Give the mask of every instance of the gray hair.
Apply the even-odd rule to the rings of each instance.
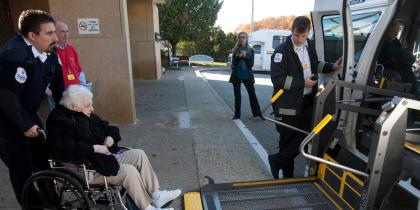
[[[93,98],[93,96],[92,92],[85,87],[80,85],[70,85],[63,93],[60,101],[59,104],[71,110],[74,110],[74,107],[79,107],[83,104],[81,104],[87,97],[92,98]]]

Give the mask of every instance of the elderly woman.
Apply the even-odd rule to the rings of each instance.
[[[107,181],[112,184],[123,186],[138,208],[145,210],[173,210],[173,208],[161,208],[163,205],[176,198],[181,194],[181,190],[159,191],[159,184],[154,171],[145,153],[141,149],[123,150],[116,145],[121,139],[118,128],[110,125],[93,113],[93,106],[92,101],[93,95],[89,90],[82,86],[78,85],[71,85],[63,94],[61,101],[59,102],[60,106],[53,110],[47,120],[48,143],[51,154],[53,158],[65,161],[81,161],[85,163],[88,168],[96,170],[93,180],[89,183],[94,184],[104,183],[102,176],[107,176]]]

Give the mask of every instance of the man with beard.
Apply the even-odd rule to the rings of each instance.
[[[51,51],[57,40],[55,32],[54,19],[48,13],[38,10],[25,10],[20,15],[18,24],[19,34],[9,39],[0,50],[0,157],[9,170],[9,174],[16,198],[20,204],[23,187],[25,182],[31,175],[34,172],[48,168],[48,155],[45,143],[41,137],[39,132],[42,127],[42,123],[37,114],[41,101],[49,84],[56,102],[60,99],[63,88],[63,80],[61,72],[61,67],[56,53]]]

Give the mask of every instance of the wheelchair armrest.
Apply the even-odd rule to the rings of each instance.
[[[50,159],[48,160],[51,165],[51,163],[56,164],[64,164],[69,163],[67,164],[72,164],[80,166],[84,165],[85,164],[81,161],[66,161],[55,159]]]
[[[122,150],[131,150],[134,148],[129,147],[121,146],[118,147]]]
[[[71,176],[76,178],[82,184],[88,188],[89,188],[89,184],[88,183],[93,177],[93,173],[97,172],[95,170],[87,169],[85,165],[82,161],[66,161],[54,159],[50,159],[47,161],[49,161],[51,169],[64,172],[66,173],[68,172]]]

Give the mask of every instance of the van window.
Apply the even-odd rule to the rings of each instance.
[[[335,62],[338,58],[342,56],[343,39],[342,22],[341,16],[335,15],[328,16],[324,16],[322,19],[323,30],[324,44],[324,56],[326,62]],[[368,38],[374,27],[378,21],[380,16],[380,12],[369,12],[371,13],[356,14],[352,16],[355,47],[355,62],[357,63],[363,50],[363,48]]]
[[[275,49],[281,44],[285,42],[287,38],[287,36],[274,35],[273,37],[272,48]]]
[[[261,45],[255,45],[253,46],[254,54],[261,54]]]

